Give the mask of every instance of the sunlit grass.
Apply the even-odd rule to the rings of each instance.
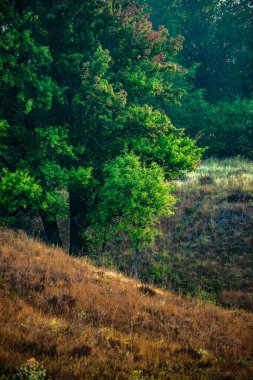
[[[220,160],[214,158],[202,161],[197,170],[186,175],[185,180],[176,181],[176,184],[181,188],[187,188],[188,192],[192,188],[196,188],[202,181],[204,185],[211,186],[215,190],[220,193],[224,191],[231,190],[229,191],[242,190],[248,192],[253,192],[253,162],[239,157]]]

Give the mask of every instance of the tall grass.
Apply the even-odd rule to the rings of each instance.
[[[184,181],[177,181],[178,186],[188,186],[187,189],[198,186],[200,184],[201,178],[206,177],[210,177],[210,183],[216,187],[216,190],[222,191],[227,190],[239,189],[253,192],[253,162],[248,160],[243,159],[239,157],[235,157],[221,160],[212,158],[201,162],[200,166],[198,167],[196,171],[186,175]]]
[[[222,379],[226,378],[249,379],[253,374],[250,366],[253,349],[253,315],[245,312],[231,312],[218,307],[194,300],[186,300],[171,293],[148,286],[119,274],[94,267],[86,260],[70,257],[59,249],[52,249],[29,238],[22,232],[18,234],[1,229],[0,234],[0,364],[1,372],[6,374],[19,371],[17,367],[33,357],[45,366],[48,378],[55,379],[119,379],[129,380],[136,379]]]

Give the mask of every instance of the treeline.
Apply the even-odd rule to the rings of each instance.
[[[176,126],[184,127],[193,138],[197,137],[200,145],[209,147],[205,154],[209,156],[226,157],[236,155],[253,158],[253,121],[252,116],[253,102],[252,98],[253,88],[253,41],[252,2],[248,0],[175,0],[170,1],[156,0],[146,0],[142,2],[148,4],[147,10],[151,13],[151,19],[156,27],[162,24],[169,29],[171,37],[174,38],[179,35],[184,39],[183,48],[177,56],[178,61],[188,69],[189,76],[185,83],[185,95],[180,102],[180,106],[168,108],[168,112],[173,122]]]
[[[156,231],[154,227],[158,222],[160,215],[171,215],[175,201],[170,191],[168,181],[183,171],[192,169],[200,159],[202,150],[179,129],[174,127],[166,113],[166,107],[179,99],[181,92],[178,82],[185,71],[173,62],[181,41],[176,39],[169,41],[167,28],[154,31],[148,17],[138,5],[130,1],[64,0],[53,1],[37,0],[1,0],[0,57],[1,78],[0,89],[1,117],[0,193],[1,220],[6,222],[20,213],[41,216],[49,243],[62,245],[57,226],[57,218],[70,218],[70,253],[75,254],[88,251],[89,242],[94,240],[103,246],[112,233],[123,231],[129,236],[135,249],[135,274],[137,269],[139,251],[144,245],[153,241]]]

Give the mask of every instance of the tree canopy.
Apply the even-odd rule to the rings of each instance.
[[[194,138],[199,137],[198,144],[209,147],[205,154],[210,156],[225,157],[236,155],[252,158],[253,140],[252,98],[253,84],[252,65],[253,61],[252,40],[253,31],[252,14],[252,2],[248,0],[180,0],[165,1],[161,0],[146,0],[152,21],[157,29],[160,24],[169,29],[172,39],[179,35],[184,40],[183,47],[177,57],[179,63],[187,68],[189,73],[185,75],[185,96],[178,105],[168,108],[168,112],[174,125],[186,128],[187,132]]]
[[[122,220],[127,231],[131,230],[130,218],[126,211],[131,212],[132,199],[143,214],[141,224],[144,232],[153,225],[162,211],[170,213],[174,201],[170,194],[166,182],[184,171],[194,169],[203,152],[182,130],[174,127],[167,113],[167,107],[179,101],[183,92],[179,84],[185,69],[177,63],[175,57],[181,46],[181,38],[169,39],[166,27],[154,30],[148,16],[139,5],[131,1],[103,1],[59,0],[55,2],[41,0],[31,1],[1,0],[0,57],[1,144],[0,161],[0,206],[2,215],[15,215],[20,212],[41,216],[49,243],[61,244],[56,222],[59,217],[70,217],[70,253],[87,252],[86,230],[94,226],[94,210],[102,210],[105,204],[116,202],[120,193],[125,194],[130,182],[135,184],[121,206]],[[145,190],[152,178],[153,184],[148,192],[150,205],[143,205]],[[125,179],[121,182],[115,171],[116,165],[121,165],[121,174]],[[114,182],[115,192],[108,191]],[[136,223],[131,231],[136,231]]]

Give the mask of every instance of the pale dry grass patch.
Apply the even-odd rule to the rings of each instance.
[[[213,193],[215,190],[220,193],[230,191],[244,191],[252,193],[253,185],[253,162],[245,160],[241,158],[232,158],[223,160],[211,159],[202,161],[200,165],[195,172],[188,173],[184,180],[177,180],[175,183],[179,189],[190,191],[194,191],[198,188],[200,183],[203,183],[207,190],[211,188]]]

